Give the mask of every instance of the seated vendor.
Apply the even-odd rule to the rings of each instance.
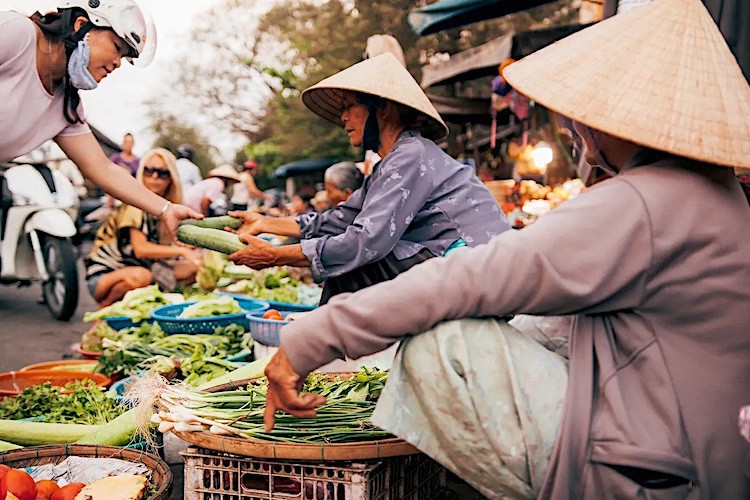
[[[431,258],[443,256],[455,247],[481,245],[510,228],[492,195],[476,176],[472,168],[461,164],[443,152],[433,141],[446,135],[447,127],[416,81],[391,53],[386,53],[352,66],[306,90],[301,99],[312,111],[344,128],[352,145],[377,152],[382,158],[360,188],[335,209],[291,218],[276,219],[251,213],[235,212],[231,214],[245,218],[239,234],[248,247],[230,256],[234,262],[258,269],[278,265],[309,266],[316,281],[325,283],[321,304],[337,294],[356,291],[370,285],[391,279],[408,269]],[[268,233],[300,238],[302,244],[276,247],[252,235]]]
[[[750,499],[747,463],[750,451],[737,426],[739,412],[750,400],[750,209],[732,167],[750,168],[750,86],[707,9],[700,0],[657,0],[588,27],[505,68],[504,76],[520,93],[573,120],[583,142],[585,160],[610,176],[520,231],[508,231],[477,248],[460,250],[448,259],[432,259],[391,280],[339,298],[280,329],[280,349],[267,367],[266,430],[273,429],[276,409],[311,418],[324,397],[298,391],[308,373],[337,358],[359,358],[403,341],[372,420],[375,425],[408,441],[456,473],[489,498],[596,499]],[[564,359],[497,318],[522,313],[537,315],[574,315],[570,328],[569,373]],[[684,79],[694,74],[702,93]]]
[[[364,181],[364,176],[357,166],[355,162],[349,161],[345,161],[334,164],[325,170],[324,179],[328,202],[330,203],[330,207],[335,208],[345,201],[356,191],[361,188]]]
[[[169,244],[173,239],[160,220],[131,205],[122,204],[115,208],[108,219],[97,232],[93,250],[85,259],[86,275],[89,291],[102,308],[119,300],[130,290],[146,286],[155,281],[166,288],[172,288],[177,284],[188,284],[194,282],[201,254],[190,248]],[[141,161],[136,177],[146,188],[176,204],[182,203],[182,193],[174,157],[168,150],[157,148],[146,154]]]

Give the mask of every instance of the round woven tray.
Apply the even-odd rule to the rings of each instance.
[[[151,481],[156,487],[156,493],[146,500],[165,500],[169,498],[171,492],[173,478],[172,473],[167,464],[156,456],[146,452],[118,447],[90,445],[72,445],[58,445],[30,447],[0,453],[0,463],[13,468],[25,468],[48,464],[58,464],[70,456],[75,456],[93,458],[114,458],[136,463],[140,463],[148,467],[151,472]]]
[[[204,448],[248,457],[316,461],[340,461],[365,460],[418,454],[422,453],[412,445],[399,438],[393,438],[376,441],[368,441],[340,444],[303,444],[274,442],[256,439],[217,435],[206,431],[198,432],[173,432],[177,437],[191,444]],[[246,386],[252,379],[226,384],[209,389],[208,392],[218,392]],[[332,377],[350,377],[356,374],[352,372],[328,373]]]

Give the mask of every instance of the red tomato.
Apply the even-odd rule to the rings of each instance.
[[[35,483],[29,474],[24,471],[16,469],[9,469],[0,482],[0,497],[5,498],[8,493],[12,493],[20,500],[36,500],[37,492]]]
[[[283,317],[279,311],[274,309],[270,309],[264,314],[263,319],[279,320],[283,320]]]
[[[50,500],[74,500],[76,496],[86,485],[82,483],[70,483],[67,485],[62,487],[51,495]]]
[[[60,489],[56,482],[49,480],[41,480],[36,483],[37,493],[37,500],[42,500],[40,499],[48,500],[54,492]]]

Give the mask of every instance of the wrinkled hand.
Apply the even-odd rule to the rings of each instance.
[[[228,213],[230,216],[241,219],[243,222],[241,227],[237,231],[237,233],[240,237],[241,241],[246,242],[243,238],[248,238],[265,232],[265,216],[253,212],[243,211],[233,211]]]
[[[188,218],[203,219],[204,215],[186,206],[178,204],[171,204],[162,217],[162,219],[166,225],[166,226],[172,235],[176,233],[178,225],[180,221]]]
[[[266,431],[270,432],[275,424],[275,414],[278,409],[298,418],[314,418],[317,414],[317,407],[325,404],[326,400],[323,396],[309,393],[300,395],[306,376],[301,376],[294,371],[283,349],[281,347],[270,361],[264,372],[269,382],[266,397],[266,405],[264,413],[264,420]]]
[[[254,269],[261,269],[276,266],[276,247],[263,239],[252,236],[248,236],[240,235],[240,240],[247,244],[245,248],[228,256],[231,261],[239,265],[245,265]]]

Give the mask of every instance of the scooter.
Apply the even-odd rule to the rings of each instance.
[[[63,174],[47,167],[45,163],[28,156],[5,165],[0,180],[0,284],[27,286],[34,282],[41,282],[43,299],[53,316],[59,320],[69,320],[78,306],[79,286],[77,267],[77,254],[71,239],[77,234],[75,223],[79,201],[73,186]]]

